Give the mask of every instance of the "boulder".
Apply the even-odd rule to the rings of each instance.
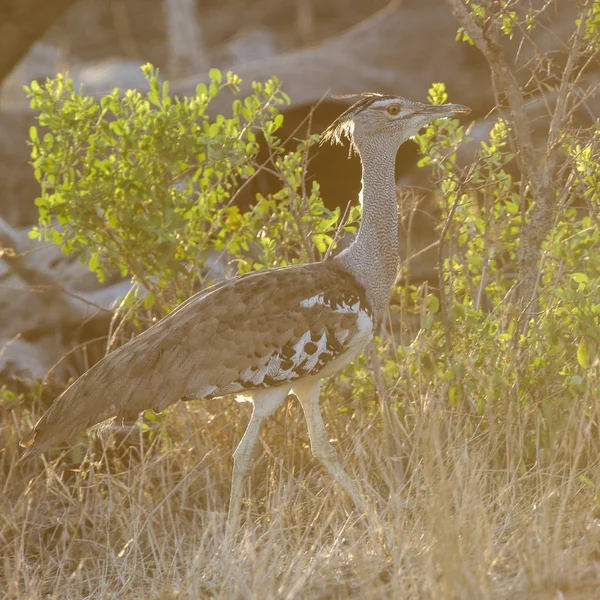
[[[67,349],[57,341],[56,336],[44,336],[33,341],[17,338],[8,339],[0,337],[0,384],[5,383],[11,384],[18,380],[29,382],[44,380],[51,371],[60,378],[65,373],[65,367],[57,364],[64,355]],[[57,365],[57,369],[52,368]]]
[[[104,322],[109,320],[115,308],[131,288],[131,282],[120,279],[111,280],[108,285],[101,284],[87,268],[71,256],[64,255],[58,247],[51,243],[42,243],[28,238],[28,228],[14,229],[0,218],[0,248],[6,249],[0,257],[0,362],[0,379],[5,378],[8,370],[14,376],[29,378],[45,377],[51,367],[59,361],[77,338],[73,333],[85,323],[98,319]]]

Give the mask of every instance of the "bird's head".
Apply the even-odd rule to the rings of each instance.
[[[437,119],[448,117],[461,113],[469,113],[471,108],[457,104],[434,105],[411,101],[399,96],[363,93],[359,100],[338,117],[323,133],[322,143],[328,141],[341,143],[345,136],[358,151],[373,144],[377,146],[384,144],[397,150],[401,144],[414,135],[423,127]]]

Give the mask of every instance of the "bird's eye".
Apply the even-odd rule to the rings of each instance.
[[[397,104],[393,104],[387,107],[387,109],[388,113],[393,116],[398,115],[398,114],[400,111],[400,106]]]

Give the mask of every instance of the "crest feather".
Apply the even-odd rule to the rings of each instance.
[[[394,96],[368,92],[364,92],[359,94],[353,94],[334,96],[334,98],[339,99],[359,98],[359,100],[352,105],[327,127],[321,136],[320,145],[326,142],[337,143],[342,144],[345,136],[352,144],[353,118],[358,114],[373,104],[376,100],[393,99]]]

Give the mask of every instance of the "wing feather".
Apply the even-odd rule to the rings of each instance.
[[[235,392],[285,384],[302,376],[317,374],[349,348],[359,331],[359,312],[370,315],[371,311],[364,290],[336,260],[254,273],[221,283],[193,296],[148,330],[104,358],[73,383],[52,405],[36,425],[28,439],[33,451],[41,451],[85,428],[112,417],[131,417],[148,408],[160,411],[181,398],[198,397],[208,398]]]

